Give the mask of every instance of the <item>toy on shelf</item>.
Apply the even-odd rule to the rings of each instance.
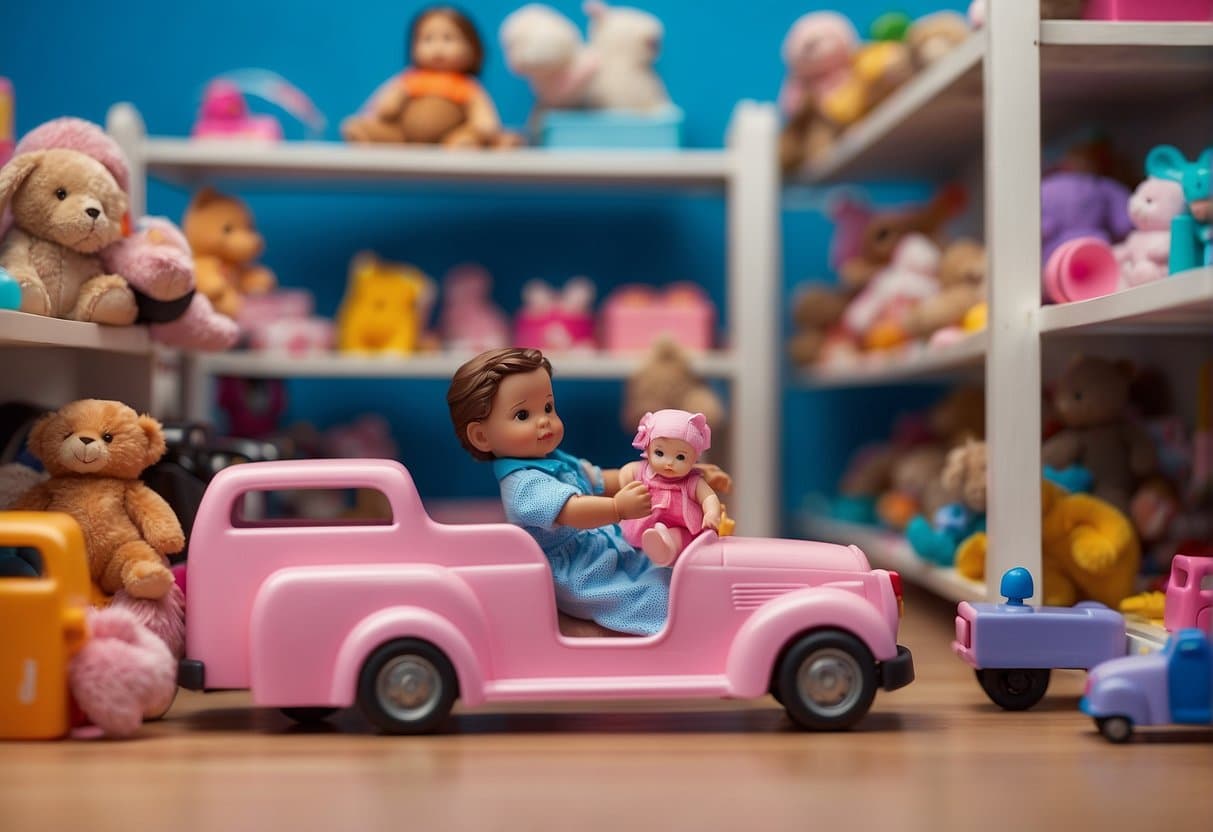
[[[895,573],[871,569],[858,549],[824,543],[701,536],[686,549],[671,571],[680,588],[661,636],[645,638],[570,638],[560,635],[549,562],[526,530],[501,524],[445,526],[429,519],[408,471],[397,462],[378,460],[320,460],[238,465],[217,474],[200,507],[189,571],[188,646],[181,682],[192,689],[251,689],[256,703],[284,708],[295,720],[314,721],[354,705],[380,730],[397,735],[439,731],[457,698],[468,708],[524,697],[536,701],[586,697],[758,698],[773,690],[797,725],[813,729],[841,729],[856,724],[866,714],[878,689],[895,690],[913,681],[913,657],[896,643],[902,582]],[[239,534],[231,508],[246,491],[355,487],[380,492],[392,508],[392,524],[298,523],[287,528],[265,524],[254,534]],[[849,679],[848,686],[798,684],[802,678]],[[313,614],[319,599],[338,616]],[[283,648],[290,642],[313,646],[300,654]],[[725,663],[728,656],[745,656],[747,661]]]
[[[13,154],[15,135],[14,121],[15,100],[11,80],[0,76],[0,166],[6,164]]]
[[[718,531],[723,519],[722,507],[718,496],[694,467],[700,457],[711,445],[711,429],[702,413],[692,413],[681,410],[662,410],[645,414],[641,419],[632,446],[642,451],[643,461],[629,463],[619,470],[620,487],[638,481],[648,489],[652,511],[645,517],[625,519],[620,524],[625,539],[633,546],[641,549],[658,566],[668,566],[674,562],[691,540],[707,529]]]
[[[993,703],[1008,711],[1027,710],[1036,705],[1046,693],[1052,669],[1090,669],[1107,660],[1124,656],[1127,650],[1126,627],[1122,616],[1100,603],[1084,602],[1072,607],[1046,606],[1033,607],[1024,603],[1035,591],[1031,573],[1018,566],[1002,576],[999,592],[1006,598],[1001,604],[960,602],[955,620],[956,638],[952,645],[953,652],[974,669],[982,688]]]
[[[1171,274],[1203,266],[1213,266],[1213,196],[1211,190],[1213,179],[1213,148],[1206,148],[1196,160],[1188,161],[1178,149],[1163,144],[1151,150],[1147,157],[1146,168],[1148,175],[1180,183],[1187,209],[1171,220],[1171,231],[1169,267]]]
[[[1213,725],[1213,646],[1210,633],[1190,627],[1172,635],[1159,653],[1125,656],[1102,663],[1091,671],[1080,706],[1082,711],[1093,718],[1100,733],[1110,742],[1123,743],[1130,739],[1136,727],[1167,724],[1184,725]]]
[[[1114,250],[1119,264],[1122,284],[1128,288],[1160,280],[1168,275],[1172,223],[1186,208],[1183,190],[1179,183],[1151,176],[1138,185],[1129,201],[1128,212],[1135,228]]]
[[[508,317],[491,299],[492,279],[487,270],[475,264],[463,264],[452,269],[443,277],[440,309],[438,319],[439,334],[444,348],[453,351],[480,352],[507,346],[510,336]]]
[[[332,320],[314,315],[314,298],[310,290],[292,289],[274,289],[266,294],[244,296],[237,320],[251,350],[298,357],[331,353],[336,343],[335,325]]]
[[[940,480],[947,458],[947,451],[937,443],[926,442],[906,450],[890,467],[888,489],[877,497],[875,508],[877,518],[882,526],[898,531],[904,530],[914,517],[920,513],[931,517],[951,499]]]
[[[583,107],[586,84],[598,68],[598,58],[583,40],[578,28],[570,19],[548,5],[529,3],[506,17],[498,31],[507,67],[515,74],[527,80],[535,97],[535,115],[548,110]]]
[[[75,118],[61,118],[40,125],[20,140],[10,161],[0,171],[0,213],[9,208],[0,224],[0,265],[22,286],[22,312],[115,325],[131,325],[139,314],[133,292],[125,277],[108,272],[101,256],[104,249],[122,240],[129,223],[128,207],[129,167],[120,147],[96,125]]]
[[[821,98],[848,81],[853,54],[858,47],[859,37],[854,25],[845,15],[831,11],[819,11],[806,14],[796,20],[786,35],[782,45],[782,57],[786,67],[786,74],[778,96],[778,104],[785,118],[794,118],[811,101]]]
[[[916,68],[920,70],[938,61],[970,36],[971,30],[965,16],[957,12],[945,10],[929,14],[914,21],[910,26],[906,34],[906,41],[912,52]]]
[[[960,330],[962,334],[984,328],[984,322],[973,320],[966,327],[966,318],[985,300],[987,267],[985,248],[981,243],[967,238],[963,238],[950,243],[944,250],[938,266],[937,280],[940,288],[936,295],[924,298],[907,310],[902,323],[907,333],[914,337],[936,337],[941,331],[955,329]]]
[[[940,249],[928,236],[911,232],[905,236],[896,247],[888,265],[876,274],[848,305],[842,319],[848,333],[866,350],[888,349],[901,345],[909,336],[902,320],[916,305],[939,294],[940,287],[936,277],[940,260]]]
[[[132,612],[118,607],[92,611],[88,605],[90,586],[84,540],[76,520],[60,512],[0,512],[0,545],[36,549],[43,567],[37,576],[0,579],[0,626],[7,635],[0,647],[0,739],[52,739],[67,736],[76,726],[83,737],[98,732],[117,738],[134,734],[145,718],[155,718],[167,711],[176,693],[176,661],[164,642],[142,626]],[[81,727],[86,722],[95,726],[92,732]],[[78,708],[84,719],[72,714]]]
[[[649,349],[658,338],[667,337],[689,350],[709,350],[713,345],[715,310],[710,300],[698,285],[686,282],[672,284],[660,291],[644,285],[623,286],[613,291],[602,305],[602,347],[610,352],[627,352]]]
[[[347,141],[361,143],[406,143],[439,144],[451,147],[508,147],[518,144],[518,137],[503,131],[493,101],[477,80],[483,64],[484,49],[475,25],[466,15],[450,6],[431,6],[421,10],[413,19],[408,29],[406,55],[411,64],[404,72],[381,85],[362,112],[345,120],[340,131]]]
[[[181,225],[194,255],[198,291],[209,299],[217,311],[232,318],[238,317],[245,296],[270,292],[278,283],[272,271],[254,263],[264,250],[264,239],[256,229],[251,211],[243,201],[220,193],[208,187],[195,194],[188,207]]]
[[[1141,560],[1139,541],[1130,521],[1113,506],[1089,494],[1069,494],[1045,479],[1042,483],[1042,597],[1046,605],[1070,606],[1082,600],[1094,600],[1114,608],[1133,592]],[[959,575],[975,580],[984,580],[987,538],[985,533],[977,533],[961,543],[956,552],[955,565]]]
[[[593,109],[648,113],[658,112],[671,106],[665,85],[652,67],[659,54],[664,32],[662,24],[654,15],[636,8],[609,5],[599,0],[588,0],[582,6],[589,20],[587,41],[598,62],[598,67],[586,87],[586,105]]]
[[[1084,16],[1090,20],[1153,21],[1188,21],[1213,22],[1213,0],[1121,0],[1086,0]]]
[[[344,352],[363,353],[388,353],[407,355],[418,352],[422,345],[422,335],[436,294],[433,281],[414,266],[379,260],[373,253],[364,252],[357,255],[351,263],[349,284],[336,317],[338,349]]]
[[[204,89],[199,113],[191,131],[191,137],[197,139],[236,139],[275,142],[283,139],[283,128],[274,115],[252,114],[246,96],[252,95],[270,102],[293,116],[304,124],[310,137],[317,138],[323,135],[326,123],[325,118],[305,94],[281,76],[267,70],[247,69],[230,72],[211,80]]]
[[[1042,177],[1041,192],[1042,278],[1046,299],[1055,302],[1081,300],[1115,292],[1119,287],[1119,268],[1110,246],[1126,237],[1134,229],[1127,210],[1131,193],[1116,180],[1081,172],[1061,170]]]
[[[108,270],[126,277],[134,293],[139,312],[136,322],[150,324],[150,335],[160,343],[185,349],[211,351],[228,349],[236,343],[239,333],[238,325],[230,318],[217,312],[207,297],[196,290],[195,267],[189,244],[181,230],[167,218],[146,216],[138,219],[131,234],[105,250],[101,257]]]
[[[568,280],[560,291],[541,280],[528,281],[522,288],[523,306],[519,311],[515,322],[514,343],[518,346],[550,351],[593,350],[596,346],[594,317],[592,308],[596,293],[593,283],[587,277],[575,277]]]
[[[708,382],[695,372],[688,355],[679,344],[666,337],[655,341],[643,363],[626,380],[621,412],[621,426],[626,430],[633,430],[647,412],[672,409],[703,413],[709,425],[713,425],[718,447],[727,444],[719,441],[727,427],[727,413],[724,403]],[[720,459],[719,452],[713,452],[713,459]]]
[[[1122,511],[1127,511],[1133,493],[1141,481],[1156,470],[1157,458],[1153,445],[1144,430],[1129,418],[1128,408],[1132,370],[1126,365],[1091,356],[1075,356],[1057,382],[1052,395],[1052,403],[1064,427],[1044,442],[1041,455],[1043,463],[1057,469],[1076,464],[1086,468],[1093,476],[1092,493]]]
[[[21,303],[21,286],[6,270],[0,267],[0,309],[19,310]]]
[[[929,522],[923,515],[916,515],[906,526],[906,537],[916,555],[934,564],[947,567],[953,564],[958,546],[973,535],[985,531],[987,500],[987,478],[988,462],[986,444],[971,440],[949,452],[939,479],[943,491],[950,501],[938,508]]]

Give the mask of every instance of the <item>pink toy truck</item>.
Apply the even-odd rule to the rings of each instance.
[[[1197,628],[1213,636],[1213,557],[1202,557],[1178,554],[1173,557],[1171,571],[1167,586],[1164,616],[1164,627],[1173,633],[1185,628]]]
[[[438,728],[458,697],[467,707],[496,702],[591,698],[756,698],[771,692],[803,728],[849,728],[866,714],[878,689],[895,690],[913,681],[912,654],[896,642],[902,603],[897,573],[871,569],[859,548],[813,542],[702,535],[688,547],[673,569],[668,625],[650,637],[570,638],[559,635],[550,565],[524,530],[505,524],[444,526],[428,518],[406,468],[388,460],[323,460],[250,463],[225,469],[214,477],[199,507],[190,547],[187,654],[181,665],[181,684],[194,690],[249,689],[256,704],[281,708],[298,720],[314,720],[355,704],[375,726],[389,733],[422,733]],[[246,506],[265,505],[265,491],[372,488],[387,498],[391,520],[260,520]]]

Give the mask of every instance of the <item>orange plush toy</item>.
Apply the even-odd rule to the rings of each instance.
[[[209,299],[216,310],[234,319],[240,310],[244,295],[268,293],[276,287],[276,279],[272,271],[254,263],[264,249],[264,240],[256,229],[251,212],[243,201],[220,193],[208,187],[194,195],[181,225],[195,257],[197,289]]]

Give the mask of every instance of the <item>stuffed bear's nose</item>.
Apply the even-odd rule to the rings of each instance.
[[[77,439],[84,445],[89,445],[96,440],[90,437],[81,436]]]
[[[93,207],[85,209],[85,213],[89,215],[91,218],[96,219],[100,216],[100,209]]]

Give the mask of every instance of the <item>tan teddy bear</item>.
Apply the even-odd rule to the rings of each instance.
[[[272,271],[254,263],[264,249],[264,239],[256,229],[252,213],[243,201],[206,187],[193,197],[181,225],[195,257],[197,289],[209,299],[216,310],[230,317],[236,317],[241,307],[244,295],[268,293],[276,287],[276,279]]]
[[[0,264],[21,286],[21,312],[114,325],[129,325],[135,321],[138,311],[134,294],[124,277],[106,272],[98,252],[121,239],[128,205],[127,197],[115,176],[104,164],[84,153],[63,147],[16,154],[0,171],[0,213],[10,206],[13,222],[0,245]]]
[[[909,309],[904,325],[907,332],[916,337],[924,337],[946,327],[960,325],[969,311],[985,299],[986,283],[986,259],[984,245],[966,237],[952,242],[944,251],[937,276],[940,286],[938,294],[921,302]]]
[[[135,598],[159,599],[169,592],[175,580],[166,565],[166,556],[182,551],[185,542],[181,525],[167,502],[138,479],[144,469],[159,460],[167,448],[160,424],[148,415],[141,416],[122,402],[90,399],[75,401],[37,421],[28,438],[29,449],[43,464],[51,478],[33,487],[16,502],[16,510],[62,511],[76,519],[84,534],[93,584],[108,596],[122,589]]]

